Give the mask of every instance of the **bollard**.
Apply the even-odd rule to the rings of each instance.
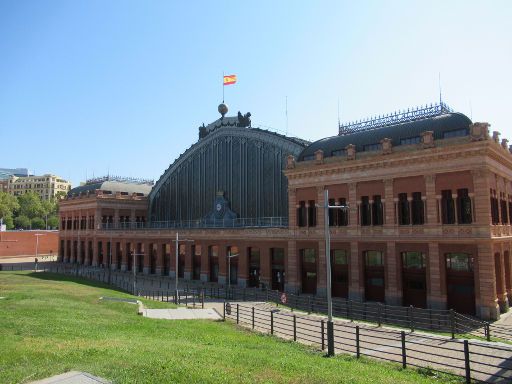
[[[252,329],[254,329],[255,325],[255,317],[254,313],[255,313],[254,307],[252,307]]]
[[[324,337],[325,330],[324,321],[322,318],[321,323],[321,350],[323,351],[325,348],[325,335]]]
[[[468,340],[464,340],[464,350],[465,370],[465,375],[466,383],[469,384],[471,383],[471,374],[470,363],[469,348],[469,344]]]
[[[359,358],[360,358],[360,330],[359,326],[356,326],[356,357]]]
[[[293,338],[295,342],[297,340],[296,331],[296,315],[294,315],[293,318]]]
[[[405,369],[407,365],[406,362],[406,350],[405,335],[405,331],[401,331],[401,341],[402,359],[402,367]]]
[[[239,304],[237,304],[237,324],[239,324]]]
[[[328,321],[327,324],[327,336],[328,352],[328,356],[334,356],[335,352],[334,351],[334,326],[332,321]]]

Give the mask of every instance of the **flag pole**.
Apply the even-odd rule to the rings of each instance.
[[[224,103],[224,77],[225,75],[223,70],[222,83],[222,103]]]

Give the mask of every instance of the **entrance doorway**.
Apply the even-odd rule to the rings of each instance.
[[[259,287],[260,283],[260,248],[251,247],[248,252],[249,260],[249,276],[248,287]]]
[[[151,274],[155,274],[156,273],[157,255],[154,249],[154,245],[152,244],[151,244],[149,249],[150,255],[150,272]]]
[[[367,301],[384,302],[385,298],[384,271],[383,252],[371,250],[371,251],[364,251],[365,275],[365,300]]]
[[[227,258],[228,267],[227,265],[228,271],[228,276],[227,277],[229,280],[230,285],[235,285],[235,287],[238,283],[238,269],[239,251],[238,247],[234,246],[231,246],[227,248],[227,254],[228,260]],[[229,257],[230,255],[234,257]],[[237,255],[238,256],[233,256],[233,255]]]
[[[198,280],[200,279],[201,267],[201,245],[193,245],[192,248],[192,252],[193,256],[192,261],[192,279],[194,280]]]
[[[170,270],[170,244],[164,244],[163,246],[162,244],[163,260],[163,273],[165,276],[169,276]]]
[[[425,254],[421,252],[401,252],[402,260],[402,274],[403,296],[403,306],[412,306],[420,308],[426,308],[427,293],[426,286],[426,267]]]
[[[123,251],[126,252],[127,258],[127,269],[128,271],[132,271],[133,263],[133,253],[131,250],[131,245],[130,243],[126,243],[126,250]]]
[[[331,269],[332,291],[332,296],[346,298],[348,297],[348,253],[346,250],[336,249],[331,250]]]
[[[309,294],[316,294],[317,280],[317,275],[316,256],[315,249],[308,248],[306,249],[301,249],[301,253],[302,285],[302,293]]]
[[[474,315],[476,311],[475,304],[474,282],[473,263],[473,258],[471,254],[465,253],[448,253],[445,255],[446,259],[447,300],[449,309],[453,309],[458,312],[468,314]]]
[[[284,291],[285,276],[284,259],[284,248],[271,248],[271,259],[272,281],[272,290]]]
[[[218,246],[210,246],[209,249],[209,253],[210,275],[210,281],[213,282],[218,282],[219,263],[218,256]]]
[[[184,278],[184,271],[186,252],[186,246],[185,244],[181,244],[180,246],[179,244],[178,261],[178,277],[180,278]]]
[[[98,245],[98,266],[100,266],[100,268],[103,264],[103,256],[104,258],[103,251],[103,245],[101,241],[99,241],[97,245]]]

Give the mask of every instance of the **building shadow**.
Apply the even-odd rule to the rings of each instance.
[[[79,276],[75,276],[65,275],[60,273],[48,272],[32,272],[26,275],[26,276],[43,280],[54,281],[60,281],[71,282],[82,285],[91,287],[108,289],[114,291],[127,294],[132,294],[129,292],[127,292],[113,285],[109,285],[108,283],[100,282],[95,280],[89,279]]]

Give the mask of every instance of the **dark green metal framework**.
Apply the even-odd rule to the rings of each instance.
[[[230,207],[240,218],[288,217],[287,179],[282,172],[289,154],[296,156],[310,143],[303,140],[289,137],[261,129],[223,125],[222,121],[209,128],[206,135],[193,145],[172,164],[159,179],[149,196],[150,222],[159,222],[198,220],[203,218],[214,209],[214,202],[219,191],[223,191],[226,198],[230,203]]]

